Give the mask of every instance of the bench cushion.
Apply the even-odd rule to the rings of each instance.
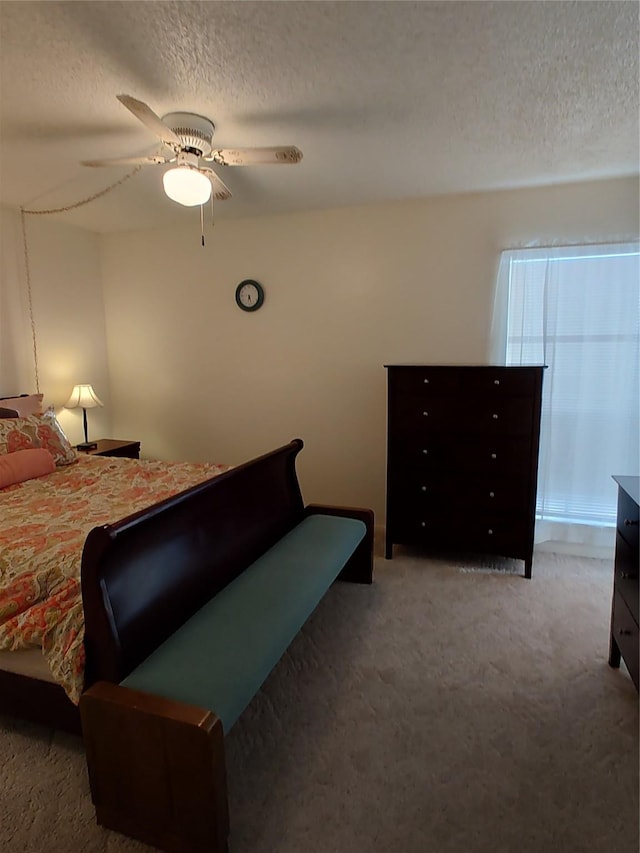
[[[229,731],[365,536],[366,528],[362,521],[351,518],[318,514],[307,517],[204,606],[124,679],[124,686],[209,709],[221,719],[225,733]]]

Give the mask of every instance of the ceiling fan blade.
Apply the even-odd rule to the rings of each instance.
[[[125,94],[121,94],[116,96],[118,100],[165,143],[173,148],[181,149],[183,144],[179,136],[158,117],[149,106],[133,97]]]
[[[151,156],[133,157],[129,157],[106,159],[90,160],[81,162],[82,165],[92,167],[98,167],[128,165],[163,164],[171,162],[176,158],[167,159],[159,155],[149,155]]]
[[[212,190],[214,199],[220,201],[228,200],[232,195],[229,189],[213,170],[208,167],[200,167],[200,171],[206,174],[210,180],[212,185]]]
[[[281,146],[277,147],[246,148],[234,149],[214,149],[206,159],[220,165],[233,166],[276,164],[297,164],[302,158],[302,153],[296,146]]]

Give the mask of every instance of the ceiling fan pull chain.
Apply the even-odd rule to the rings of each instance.
[[[200,213],[201,235],[201,244],[204,248],[205,245],[204,228],[204,223],[203,214],[204,206],[202,203],[200,206]]]

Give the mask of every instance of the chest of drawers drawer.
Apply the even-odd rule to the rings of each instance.
[[[394,428],[397,432],[409,435],[427,433],[505,435],[526,435],[530,434],[533,406],[532,401],[525,397],[509,397],[503,395],[491,401],[473,399],[469,400],[425,395],[421,397],[417,395],[400,398],[393,410]]]
[[[530,442],[528,438],[517,438],[509,437],[498,440],[484,436],[462,436],[458,439],[437,435],[428,434],[424,436],[401,437],[393,441],[389,447],[393,470],[399,471],[402,476],[417,470],[421,473],[440,471],[445,471],[458,478],[462,475],[484,475],[488,477],[499,475],[526,476],[530,463]]]
[[[448,511],[480,514],[487,516],[521,515],[526,508],[528,499],[526,483],[521,477],[509,477],[497,475],[490,478],[469,479],[461,486],[456,478],[440,472],[425,476],[420,476],[419,472],[411,471],[404,474],[398,471],[389,484],[394,493],[393,503],[396,513],[405,514],[416,506],[422,511],[426,509],[432,510],[446,507]]]
[[[618,533],[616,537],[616,543],[614,577],[614,585],[626,602],[637,623],[639,620],[639,585],[638,550],[631,547]]]
[[[638,652],[640,635],[638,625],[620,592],[615,590],[613,600],[611,630],[612,636],[619,648],[630,675],[637,689],[639,682],[639,657]]]
[[[464,518],[456,515],[441,512],[425,513],[416,512],[407,514],[398,524],[398,531],[402,542],[429,548],[448,549],[455,551],[474,551],[482,553],[506,554],[521,559],[525,559],[526,547],[526,524],[521,521],[514,521],[507,519],[495,519],[478,516]]]
[[[428,394],[456,398],[462,395],[466,400],[472,397],[483,400],[490,400],[505,396],[521,396],[531,398],[536,396],[536,376],[531,368],[510,367],[507,372],[504,367],[486,366],[460,367],[436,365],[418,365],[414,366],[389,366],[389,394],[401,396],[420,394]]]
[[[617,525],[617,532],[633,551],[634,549],[637,554],[639,546],[639,507],[628,493],[620,488],[618,498]]]

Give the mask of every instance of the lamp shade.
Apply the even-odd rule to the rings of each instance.
[[[206,203],[211,195],[211,183],[208,177],[198,170],[187,165],[183,165],[167,170],[163,176],[163,184],[166,195],[171,199],[185,206],[194,206]]]
[[[90,384],[79,384],[74,386],[68,401],[64,404],[66,408],[73,408],[80,407],[85,408],[102,407],[103,404]]]

